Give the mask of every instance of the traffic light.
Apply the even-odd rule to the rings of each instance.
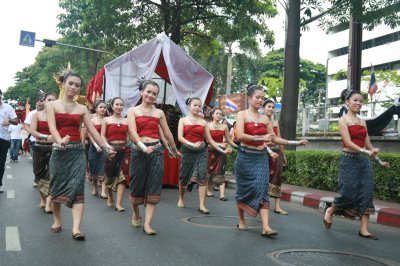
[[[43,43],[45,43],[45,47],[52,47],[52,46],[57,44],[55,40],[45,39],[43,39]]]

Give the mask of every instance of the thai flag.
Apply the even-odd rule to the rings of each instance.
[[[374,70],[372,67],[372,71],[369,85],[368,90],[368,92],[371,96],[372,97],[375,92],[376,94],[376,92],[378,88],[376,81]]]
[[[238,108],[238,106],[231,100],[227,97],[226,98],[226,104],[225,111],[235,112]]]

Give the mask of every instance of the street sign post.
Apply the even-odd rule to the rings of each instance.
[[[21,31],[20,38],[20,40],[19,45],[23,46],[34,47],[35,41],[35,32]]]

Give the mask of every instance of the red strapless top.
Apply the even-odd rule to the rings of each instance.
[[[223,130],[210,130],[210,132],[211,136],[214,141],[219,143],[223,142],[223,138],[225,134],[225,131]]]
[[[350,135],[351,141],[361,148],[365,147],[365,141],[367,134],[367,130],[364,126],[360,125],[352,125],[347,127]],[[343,147],[346,147],[344,143],[343,142]]]
[[[267,134],[267,132],[266,125],[262,123],[257,123],[257,126],[255,122],[246,122],[244,125],[244,133],[250,135],[254,136],[257,135],[263,135]],[[257,147],[262,145],[265,143],[262,141],[242,141],[242,143],[247,144],[245,145]]]
[[[158,117],[146,116],[140,116],[135,118],[137,130],[139,137],[144,137],[144,136],[156,139],[160,139],[159,128],[160,119]]]
[[[184,133],[183,131],[184,138],[191,142],[205,141],[204,140],[204,131],[205,127],[201,125],[196,124],[194,125],[185,125],[184,128]]]
[[[279,127],[275,126],[274,125],[273,130],[276,136],[278,136],[278,128]]]
[[[106,136],[107,140],[110,141],[126,141],[127,139],[128,125],[124,124],[119,124],[113,123],[107,125]]]
[[[99,134],[101,133],[101,129],[102,125],[100,124],[96,125],[94,125]]]
[[[56,126],[61,138],[65,137],[67,135],[71,136],[70,137],[70,141],[77,141],[81,140],[80,133],[80,121],[81,119],[79,114],[57,113],[55,113]]]
[[[37,124],[37,132],[38,132],[42,134],[50,135],[51,134],[49,130],[48,123],[47,121],[38,121]]]

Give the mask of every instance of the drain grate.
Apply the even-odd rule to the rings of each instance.
[[[269,254],[275,261],[282,265],[311,266],[323,265],[326,266],[338,266],[336,265],[347,266],[359,265],[368,266],[375,266],[398,265],[396,262],[392,262],[384,259],[378,258],[373,257],[360,254],[326,250],[293,249],[289,250],[280,251]]]

